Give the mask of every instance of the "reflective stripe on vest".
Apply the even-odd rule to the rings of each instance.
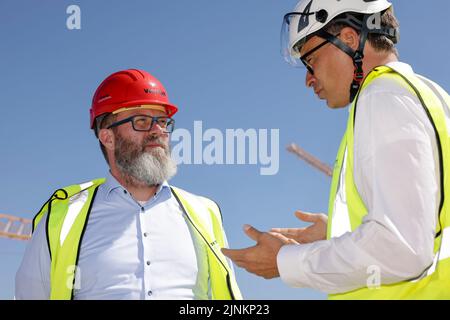
[[[50,299],[65,300],[73,299],[73,290],[79,283],[77,276],[77,265],[79,254],[79,249],[96,192],[99,186],[104,183],[105,179],[98,179],[79,185],[74,185],[57,190],[41,209],[33,220],[33,231],[47,212],[46,226],[47,241],[51,259],[50,280]],[[208,262],[212,299],[242,299],[241,295],[234,276],[227,262],[219,248],[225,246],[219,208],[213,201],[202,197],[198,197],[178,188],[171,189],[184,211],[187,219],[195,228],[207,245]]]
[[[435,131],[439,154],[440,176],[440,194],[439,217],[437,222],[433,264],[417,279],[405,281],[390,285],[383,285],[379,288],[363,288],[342,294],[329,295],[329,299],[450,299],[450,293],[450,144],[449,127],[446,121],[445,113],[449,114],[450,98],[446,92],[434,83],[412,74],[402,74],[387,66],[381,66],[375,68],[368,74],[360,91],[364,90],[373,80],[379,77],[385,77],[394,80],[406,88],[419,99]],[[329,208],[330,216],[327,235],[328,239],[332,237],[349,231],[353,231],[361,225],[363,217],[367,214],[367,209],[358,192],[353,177],[354,135],[354,124],[359,93],[351,107],[346,132],[340,145],[333,173],[330,195]],[[347,208],[340,208],[339,214],[334,213],[335,201],[338,191],[340,179],[344,179],[343,184]]]

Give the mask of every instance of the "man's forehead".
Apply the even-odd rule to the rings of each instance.
[[[309,51],[319,44],[323,39],[317,36],[312,36],[311,38],[307,39],[307,40],[303,45],[300,50],[300,52],[301,56],[302,56]]]
[[[117,113],[120,118],[126,118],[135,115],[139,115],[162,116],[167,116],[167,114],[164,107],[162,107],[162,109],[143,107],[133,107],[122,110],[118,113]]]

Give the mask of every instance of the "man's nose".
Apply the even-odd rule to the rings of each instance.
[[[152,125],[151,129],[149,133],[155,136],[155,135],[158,136],[167,135],[166,130],[166,129],[162,127],[157,123],[159,122],[154,122]]]
[[[306,87],[311,88],[309,87],[313,87],[316,81],[316,79],[313,74],[310,73],[310,71],[307,71],[305,79],[305,83]]]

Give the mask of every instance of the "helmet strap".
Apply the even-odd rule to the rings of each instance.
[[[362,67],[363,63],[363,60],[364,56],[363,51],[359,50],[355,51],[353,58],[352,56],[354,67],[354,71],[353,80],[350,89],[350,102],[352,102],[356,96],[359,90],[361,85],[364,78],[364,72]]]
[[[367,21],[372,16],[366,14],[363,18],[362,27],[360,31],[360,38],[358,50],[354,52],[354,54],[352,58],[354,66],[354,71],[353,80],[350,89],[350,103],[354,100],[360,89],[362,83],[364,79],[364,72],[362,67],[363,65],[364,52],[365,44],[367,40],[369,31],[367,25]]]

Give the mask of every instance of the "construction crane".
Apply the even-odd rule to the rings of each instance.
[[[328,176],[331,177],[333,172],[332,168],[328,165],[324,163],[294,143],[291,143],[287,148],[288,151],[296,155],[301,159],[305,161],[309,164]]]
[[[29,240],[31,237],[32,224],[32,220],[13,216],[12,215],[2,214],[0,212],[0,237],[11,238],[9,239],[25,240]]]

